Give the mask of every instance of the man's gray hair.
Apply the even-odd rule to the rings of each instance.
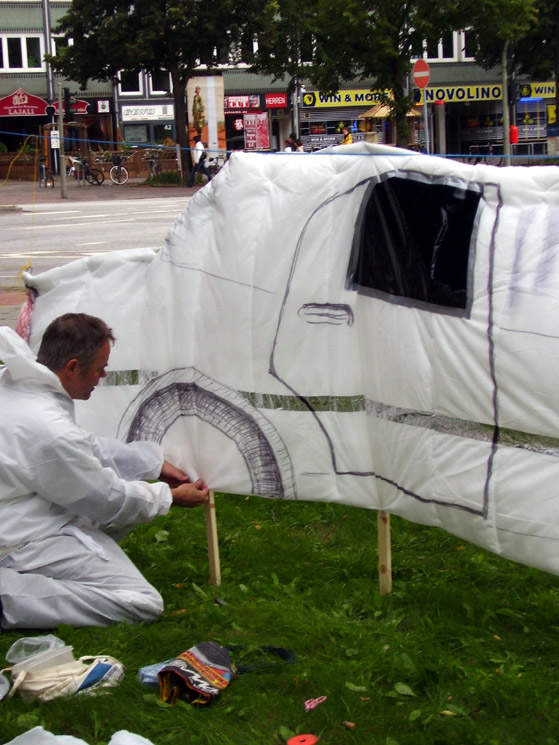
[[[85,369],[92,363],[102,345],[107,341],[111,342],[115,341],[112,331],[105,322],[96,317],[81,313],[67,313],[53,320],[45,331],[36,360],[54,372],[61,370],[70,359],[77,359]]]

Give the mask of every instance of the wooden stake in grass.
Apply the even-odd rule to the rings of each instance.
[[[221,576],[219,550],[217,530],[217,526],[215,504],[215,493],[210,490],[208,499],[205,504],[206,533],[207,535],[210,578],[210,582],[219,587],[221,583]]]
[[[392,573],[391,550],[390,523],[390,514],[380,510],[377,515],[378,551],[379,583],[380,596],[390,593],[392,589]]]

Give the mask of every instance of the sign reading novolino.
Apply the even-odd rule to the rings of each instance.
[[[493,101],[502,100],[502,86],[497,84],[490,84],[488,85],[456,86],[434,86],[426,88],[422,91],[421,102],[431,103],[438,102],[450,103],[459,102],[486,101]]]

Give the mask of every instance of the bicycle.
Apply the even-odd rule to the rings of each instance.
[[[486,145],[474,144],[469,147],[469,155],[466,161],[474,164],[481,163],[498,166],[502,165],[503,161],[502,155],[493,155],[493,147],[492,143],[487,143]]]
[[[46,157],[41,157],[39,160],[39,186],[47,188],[54,188],[54,178],[52,170],[46,164]]]
[[[112,182],[117,185],[121,185],[127,183],[129,177],[129,173],[126,167],[122,163],[122,156],[115,156],[113,159],[113,165],[110,170],[109,175]]]
[[[104,181],[104,175],[102,171],[98,169],[91,168],[88,163],[85,163],[79,159],[70,156],[71,165],[69,167],[67,171],[67,176],[74,176],[77,180],[81,174],[87,180],[90,185],[101,185]]]
[[[223,158],[219,156],[208,158],[207,169],[211,176],[214,177],[220,171],[223,166],[225,162]]]

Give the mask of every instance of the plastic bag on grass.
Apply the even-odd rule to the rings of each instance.
[[[28,666],[23,662],[11,669],[13,682],[9,697],[13,696],[16,690],[24,700],[49,701],[62,696],[92,692],[104,688],[116,686],[124,676],[124,665],[114,658],[107,656],[84,656],[78,660],[48,667],[33,667],[31,658]]]

